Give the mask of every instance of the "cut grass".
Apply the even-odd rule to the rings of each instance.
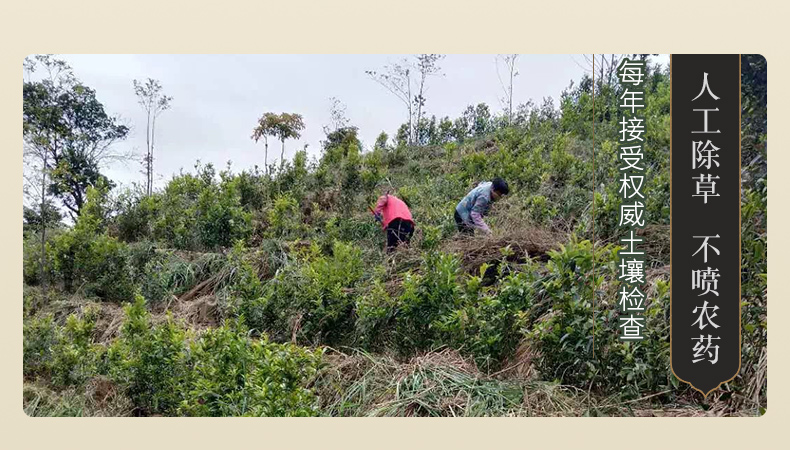
[[[29,417],[112,417],[131,416],[133,407],[131,401],[117,390],[114,385],[104,378],[96,377],[89,382],[84,390],[68,389],[58,392],[38,383],[25,383],[23,387],[23,410]]]
[[[582,408],[577,394],[569,388],[545,382],[494,379],[479,372],[472,362],[463,358],[455,351],[445,349],[413,357],[406,362],[399,362],[389,356],[377,356],[355,349],[351,354],[337,353],[328,355],[328,364],[320,374],[314,386],[321,400],[324,413],[331,416],[454,416],[472,417],[497,416],[578,415]]]
[[[325,366],[311,385],[320,400],[320,407],[324,415],[346,417],[362,416],[435,417],[550,416],[634,416],[638,417],[671,416],[687,417],[760,415],[757,410],[734,410],[726,400],[715,399],[704,407],[691,399],[677,398],[668,402],[666,396],[670,391],[648,394],[638,399],[627,400],[617,396],[601,396],[576,387],[552,382],[511,376],[507,378],[497,377],[480,372],[471,361],[463,358],[455,351],[448,349],[426,353],[401,362],[387,355],[376,355],[355,349],[345,353],[329,349],[325,355]]]

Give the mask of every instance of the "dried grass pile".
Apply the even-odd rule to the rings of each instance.
[[[566,241],[565,237],[544,228],[523,226],[500,229],[488,236],[458,236],[443,247],[444,251],[458,254],[461,259],[463,269],[468,272],[475,272],[484,262],[489,264],[503,259],[503,249],[509,248],[513,253],[506,260],[513,262],[521,262],[531,259],[537,259],[544,262],[548,260],[548,252],[558,248],[561,243]]]
[[[392,357],[373,355],[360,351],[349,355],[333,352],[325,357],[328,364],[319,376],[314,385],[322,401],[322,409],[334,416],[529,416],[580,415],[584,410],[577,398],[576,392],[566,387],[537,382],[525,382],[509,377],[496,377],[480,372],[473,362],[452,349],[444,349],[415,356],[406,361],[398,361]]]

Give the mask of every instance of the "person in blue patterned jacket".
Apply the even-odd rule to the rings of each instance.
[[[474,234],[474,230],[478,229],[487,234],[491,234],[491,230],[483,220],[483,216],[487,215],[490,209],[491,204],[510,192],[507,183],[501,178],[497,177],[490,181],[481,183],[467,194],[457,205],[454,216],[459,232],[466,234]]]

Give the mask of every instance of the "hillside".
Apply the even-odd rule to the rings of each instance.
[[[669,76],[655,69],[647,82],[646,223],[644,234],[649,262],[645,341],[632,343],[618,341],[615,264],[618,238],[617,115],[615,87],[585,79],[565,90],[558,105],[524,106],[510,125],[481,105],[454,121],[425,120],[416,146],[382,135],[372,150],[362,153],[355,127],[347,126],[328,131],[320,159],[310,161],[303,150],[283,166],[237,172],[197,163],[193,172],[176,175],[150,196],[141,190],[113,191],[101,182],[92,187],[73,227],[62,226],[47,236],[47,291],[41,285],[39,236],[34,222],[25,223],[24,338],[25,411],[31,415],[329,415],[333,416],[628,415],[760,415],[766,406],[766,183],[763,134],[744,134],[745,167],[743,201],[743,307],[744,329],[742,374],[705,400],[671,375],[669,368]],[[455,231],[454,206],[475,184],[500,175],[510,184],[510,194],[495,204],[486,220],[494,234],[464,238]],[[388,190],[408,203],[418,227],[410,246],[386,255],[384,234],[367,208]]]

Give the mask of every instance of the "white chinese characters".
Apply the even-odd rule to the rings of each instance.
[[[702,239],[701,244],[691,256],[693,262],[701,261],[701,265],[694,267],[691,271],[691,290],[702,298],[702,304],[696,303],[691,312],[696,319],[691,326],[701,330],[717,330],[721,327],[714,320],[720,307],[711,303],[720,296],[718,291],[721,272],[711,262],[721,255],[720,250],[710,241],[721,238],[720,234],[691,236],[695,239]],[[703,208],[716,197],[721,197],[716,185],[720,177],[709,172],[720,167],[719,157],[721,149],[710,139],[691,141],[692,156],[691,169],[707,171],[693,176],[694,186],[692,197],[701,198]],[[719,336],[699,334],[699,338],[693,338],[692,363],[704,361],[714,364],[718,363],[719,346],[713,343],[720,340]],[[712,108],[694,108],[693,111],[702,113],[702,130],[692,129],[691,134],[721,134],[719,129],[711,130],[709,116],[720,111],[718,107]],[[705,99],[715,102],[721,99],[712,92],[709,74],[704,71],[702,86],[699,93],[692,101]]]
[[[629,237],[620,240],[624,247],[617,253],[620,259],[618,280],[624,283],[620,292],[618,304],[623,315],[619,318],[620,340],[641,340],[645,337],[642,332],[645,325],[644,316],[646,297],[639,287],[645,283],[644,252],[636,246],[644,240],[635,236],[634,228],[645,228],[645,197],[642,191],[645,178],[644,174],[645,168],[641,163],[643,159],[644,134],[646,126],[645,119],[640,113],[645,107],[645,93],[642,89],[646,74],[646,66],[644,61],[631,61],[625,58],[619,66],[617,72],[623,91],[619,97],[621,101],[619,105],[622,116],[619,121],[619,158],[623,163],[619,169],[621,173],[619,194],[626,203],[621,203],[619,226],[629,227]]]

